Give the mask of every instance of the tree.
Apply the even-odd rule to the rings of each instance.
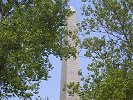
[[[80,95],[83,100],[132,100],[133,96],[133,5],[133,0],[81,0],[84,2],[83,9],[83,13],[82,13],[85,17],[81,24],[81,29],[85,31],[86,31],[87,38],[84,39],[82,43],[82,48],[86,50],[86,52],[84,56],[91,60],[91,62],[89,63],[87,68],[88,72],[87,76],[82,76],[82,73],[80,73],[82,78],[81,79],[83,82],[83,86],[78,86],[81,90],[76,92]],[[74,85],[72,86],[76,86],[78,85]]]
[[[48,72],[53,68],[50,62],[49,61],[49,55],[52,54],[60,58],[65,57],[75,56],[76,52],[76,49],[70,45],[66,40],[66,42],[62,42],[62,38],[67,34],[68,36],[72,34],[66,33],[66,32],[62,26],[65,26],[65,21],[67,17],[68,16],[72,13],[69,8],[67,2],[68,4],[68,0],[1,0],[0,3],[0,12],[1,16],[0,29],[0,88],[1,86],[0,95],[0,99],[14,97],[16,96],[20,98],[25,99],[31,98],[33,95],[38,93],[39,85],[42,79],[43,80],[47,80],[49,77]]]

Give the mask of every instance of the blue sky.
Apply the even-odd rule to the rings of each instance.
[[[48,96],[49,98],[49,100],[59,100],[60,91],[60,87],[61,71],[61,62],[59,58],[56,58],[52,56],[50,56],[50,60],[53,65],[54,68],[50,73],[51,78],[47,81],[42,81],[41,83],[39,95],[44,99]],[[81,14],[82,10],[81,12],[80,8],[82,5],[81,0],[70,0],[70,5],[73,6],[77,13],[77,17],[79,22],[84,18],[82,17]],[[80,67],[85,73],[86,65],[87,67],[87,62],[88,60],[84,58],[80,57]],[[82,55],[82,54],[83,53],[79,54]]]

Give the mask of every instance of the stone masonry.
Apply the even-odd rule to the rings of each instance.
[[[78,54],[76,59],[72,57],[71,57],[68,59],[67,60],[63,59],[62,62],[61,76],[61,80],[60,93],[60,100],[79,100],[79,97],[75,95],[76,96],[69,96],[69,94],[65,91],[64,90],[65,86],[64,88],[64,85],[70,82],[79,82],[80,80],[78,73],[80,67],[79,64],[79,59]],[[74,14],[67,19],[67,28],[66,26],[67,31],[70,31],[74,34],[77,29],[77,24],[76,26],[77,21],[77,17],[75,12]],[[69,38],[70,39],[68,39],[71,44],[74,45],[74,40],[73,40]],[[71,7],[70,7],[72,11],[76,11]]]

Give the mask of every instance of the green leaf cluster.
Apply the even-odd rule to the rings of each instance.
[[[16,96],[23,99],[31,98],[33,95],[38,93],[39,85],[40,81],[43,80],[47,80],[50,76],[48,75],[49,71],[53,68],[50,62],[49,61],[49,55],[53,54],[54,55],[61,58],[66,57],[75,56],[76,54],[76,49],[69,44],[68,42],[66,43],[63,42],[63,34],[71,35],[67,31],[66,33],[64,26],[66,25],[65,21],[68,16],[73,13],[69,10],[68,4],[68,0],[12,0],[7,0],[5,1],[1,0],[0,3],[0,13],[1,15],[0,20],[1,18],[0,27],[0,88],[1,88],[0,92],[0,97],[1,99],[5,98],[9,99],[8,98]]]
[[[86,52],[84,56],[91,60],[92,61],[87,63],[89,63],[87,68],[88,72],[86,76],[81,75],[83,84],[80,90],[80,91],[75,92],[84,100],[132,100],[133,98],[133,5],[133,0],[83,0],[84,4],[82,8],[83,12],[84,13],[82,13],[85,17],[80,26],[81,29],[84,30],[87,38],[84,39],[81,47],[86,50]]]

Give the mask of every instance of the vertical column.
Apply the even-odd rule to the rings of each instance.
[[[76,96],[69,96],[69,93],[68,95],[67,91],[62,90],[65,88],[64,85],[71,82],[79,82],[80,80],[78,73],[79,69],[80,69],[79,66],[79,58],[77,54],[77,58],[70,57],[70,58],[66,60],[67,59],[63,59],[62,62],[61,76],[61,80],[60,93],[60,100],[79,100],[79,97],[75,95]],[[67,28],[66,26],[67,31],[68,31],[72,32],[72,34],[76,34],[75,32],[77,31],[77,27],[76,22],[77,24],[77,17],[75,12],[74,14],[67,19]],[[68,38],[68,40],[72,46],[74,46],[75,40],[73,40],[70,38]],[[71,7],[70,7],[72,11],[76,11]]]

